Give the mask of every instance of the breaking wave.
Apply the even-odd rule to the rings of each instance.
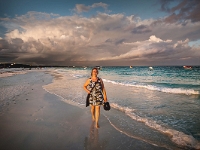
[[[156,130],[164,134],[167,134],[170,138],[171,136],[171,140],[178,145],[185,147],[188,147],[196,149],[200,149],[200,142],[197,141],[193,136],[185,134],[185,133],[172,129],[168,128],[158,124],[156,121],[146,118],[141,117],[134,113],[134,109],[132,109],[125,107],[120,106],[117,104],[112,102],[111,107],[116,109],[122,112],[123,112],[132,119],[143,123],[147,126]]]
[[[124,86],[128,86],[140,88],[145,88],[149,90],[158,91],[167,93],[180,94],[193,95],[191,94],[199,95],[200,93],[199,91],[195,91],[194,89],[190,89],[176,88],[160,87],[153,85],[146,85],[134,83],[122,83],[115,81],[104,79],[102,80],[105,82],[106,82],[110,83]]]

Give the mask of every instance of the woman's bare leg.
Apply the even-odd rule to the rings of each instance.
[[[91,108],[92,120],[95,121],[95,106],[91,106]]]
[[[95,116],[96,128],[99,128],[99,124],[98,121],[99,123],[100,110],[100,106],[95,106]]]

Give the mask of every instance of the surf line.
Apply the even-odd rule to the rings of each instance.
[[[152,85],[144,85],[140,84],[122,83],[110,80],[104,79],[102,80],[105,82],[112,83],[112,84],[124,86],[130,87],[143,88],[153,91],[157,91],[165,93],[178,94],[193,95],[199,95],[200,93],[199,91],[195,91],[194,89],[190,89],[176,88],[159,87]]]
[[[41,87],[47,92],[51,94],[55,95],[60,98],[60,100],[66,103],[80,108],[83,109],[83,106],[82,108],[81,104],[78,103],[77,105],[77,103],[70,100],[68,100],[57,94],[53,92],[51,92],[45,88],[47,87],[45,86],[49,86],[47,85]]]
[[[141,122],[150,127],[162,133],[169,135],[172,141],[178,145],[192,148],[196,149],[200,149],[200,142],[197,141],[193,136],[185,134],[182,132],[172,129],[167,129],[167,128],[160,125],[156,123],[157,122],[146,118],[143,118],[139,116],[132,112],[135,110],[124,108],[122,107],[117,104],[113,103],[115,104],[111,104],[112,107],[123,112],[128,116],[134,120]]]
[[[112,127],[118,131],[118,132],[122,133],[131,138],[132,138],[145,142],[149,144],[157,147],[161,147],[169,149],[171,149],[165,145],[160,145],[153,143],[153,141],[146,140],[142,138],[128,134],[128,133],[121,130],[115,126],[105,114],[103,114],[107,120],[108,120],[111,125],[112,126],[114,126]]]

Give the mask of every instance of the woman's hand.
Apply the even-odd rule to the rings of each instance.
[[[90,94],[90,92],[87,88],[87,87],[90,82],[90,80],[88,78],[83,87],[85,91],[89,94]]]

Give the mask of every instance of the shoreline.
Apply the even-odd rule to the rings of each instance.
[[[101,115],[99,123],[101,128],[96,129],[93,124],[89,108],[82,109],[76,106],[74,106],[62,101],[60,97],[49,93],[43,89],[43,86],[52,82],[55,77],[50,77],[48,76],[53,76],[44,70],[43,74],[43,78],[36,82],[19,95],[15,97],[15,104],[11,103],[9,106],[0,117],[0,131],[2,136],[0,138],[0,147],[4,149],[28,149],[32,150],[39,149],[92,149],[130,149],[167,149],[165,148],[156,146],[147,143],[143,141],[132,138],[116,130],[109,122],[104,115]],[[40,82],[47,77],[48,81]],[[102,106],[100,111],[104,111]],[[37,71],[33,72],[37,74]]]

